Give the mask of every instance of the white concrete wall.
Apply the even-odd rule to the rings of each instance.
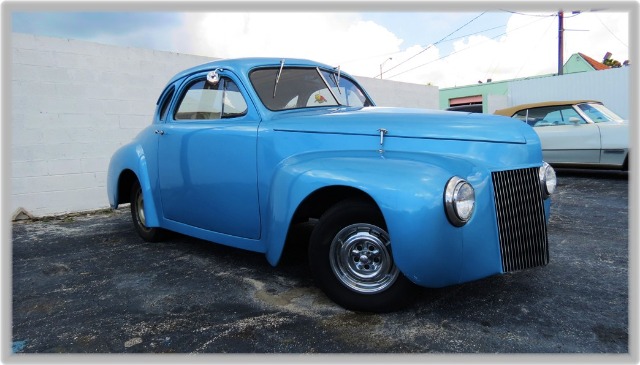
[[[509,107],[508,95],[485,95],[485,100],[482,102],[486,105],[483,112],[489,114],[493,114],[496,110],[505,108]]]
[[[166,82],[176,73],[186,68],[213,60],[213,58],[149,50],[111,46],[75,40],[44,37],[13,33],[11,48],[11,167],[11,212],[15,213],[21,208],[35,216],[42,216],[97,209],[109,207],[106,192],[106,172],[111,155],[120,146],[130,141],[139,131],[150,123],[156,101]],[[438,88],[374,79],[358,78],[380,106],[438,107]]]
[[[509,92],[510,106],[552,100],[568,100],[591,99],[600,101],[611,110],[625,119],[629,118],[630,112],[629,108],[630,102],[630,67],[623,67],[613,69],[569,74],[558,76],[513,81],[509,83]]]
[[[432,109],[439,109],[439,88],[434,86],[421,85],[387,80],[363,77],[356,77],[357,81],[364,87],[373,99],[377,106],[394,107],[408,107]]]
[[[21,207],[34,216],[39,216],[96,209],[108,207],[106,192],[106,172],[110,156],[120,146],[128,142],[144,127],[150,123],[157,96],[171,76],[185,68],[213,60],[209,58],[149,50],[110,46],[86,42],[13,33],[11,49],[11,208],[13,214]]]

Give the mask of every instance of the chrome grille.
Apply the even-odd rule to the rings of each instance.
[[[494,172],[492,174],[502,262],[503,272],[510,272],[538,266],[546,265],[549,261],[548,241],[543,201],[537,167],[524,169]]]

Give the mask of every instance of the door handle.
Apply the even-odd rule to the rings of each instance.
[[[159,135],[163,135],[166,133],[162,130],[155,130],[154,133]]]

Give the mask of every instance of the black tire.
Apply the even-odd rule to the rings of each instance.
[[[348,200],[336,204],[324,213],[311,234],[309,249],[309,263],[314,280],[330,299],[348,310],[371,312],[388,312],[400,309],[409,303],[414,297],[416,287],[398,269],[393,261],[390,244],[383,217],[375,205],[364,201]]]
[[[130,198],[131,213],[134,226],[139,236],[148,242],[158,242],[165,238],[165,231],[160,228],[148,227],[145,225],[144,206],[144,199],[139,182],[136,180],[132,186]]]

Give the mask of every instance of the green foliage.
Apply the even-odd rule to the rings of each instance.
[[[618,61],[614,59],[610,58],[603,60],[603,64],[613,68],[618,68],[622,66],[622,64]]]

